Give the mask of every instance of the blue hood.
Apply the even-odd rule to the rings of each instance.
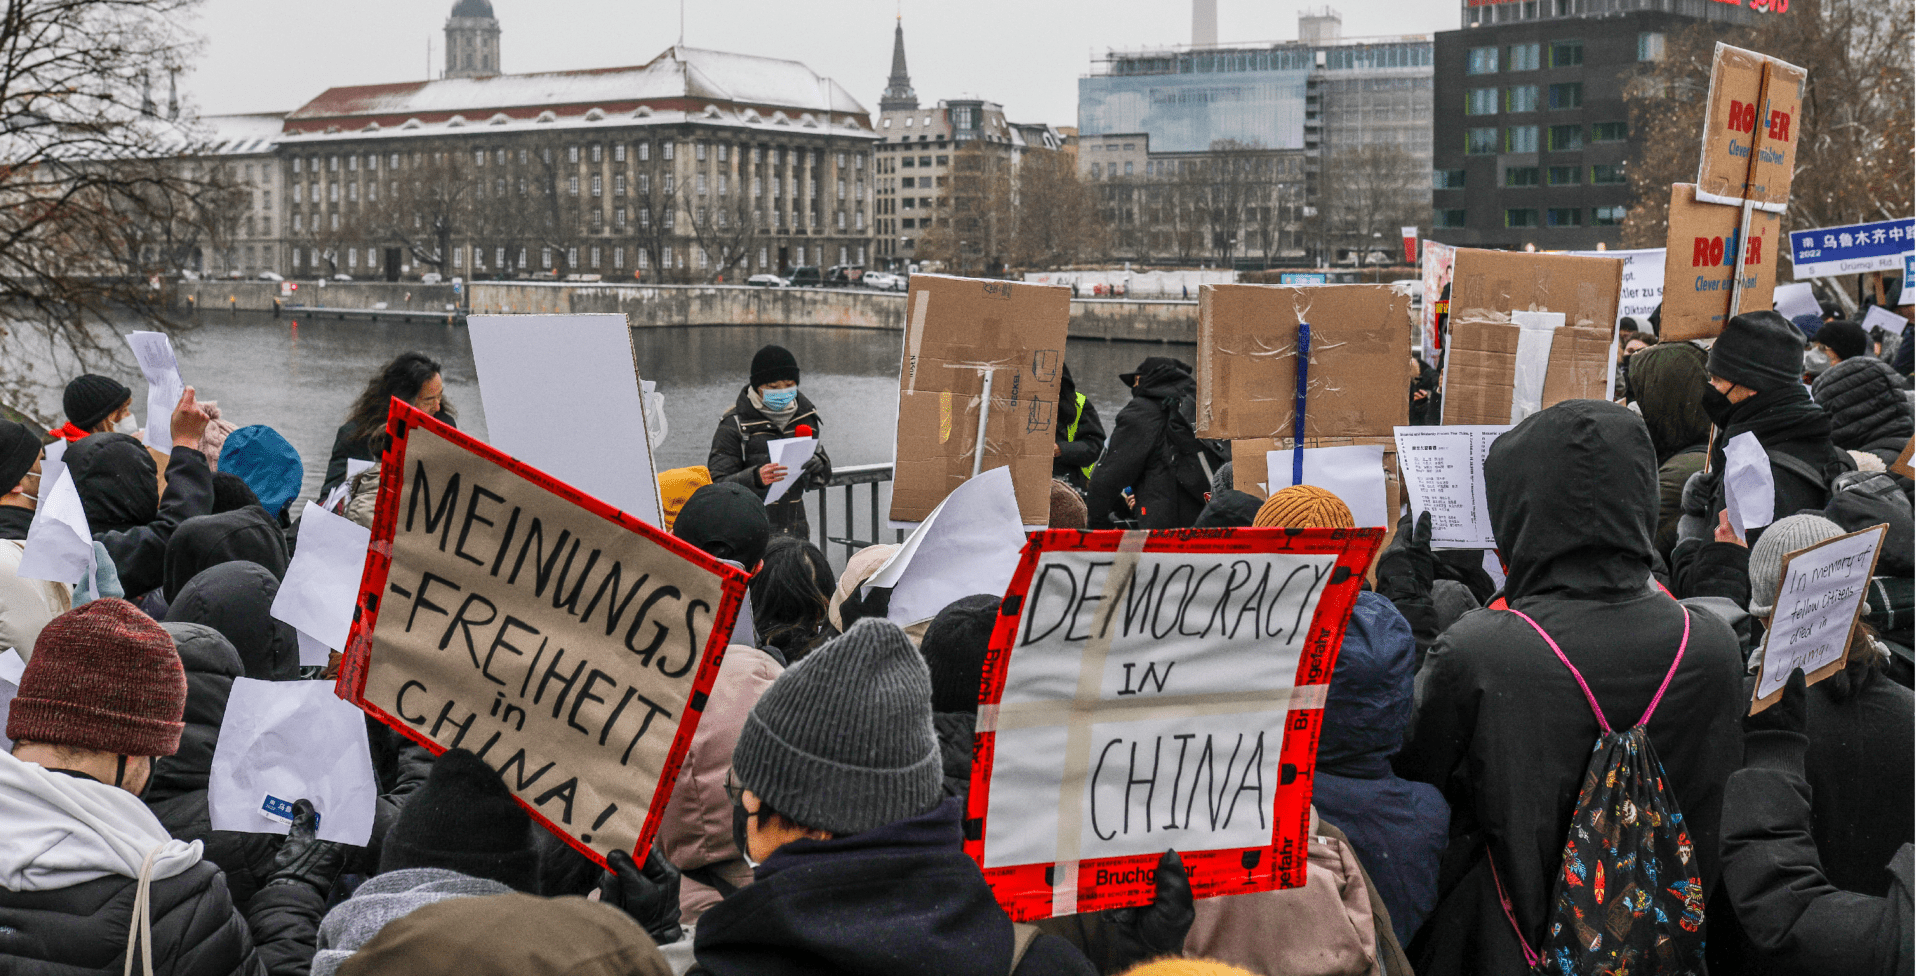
[[[1401,749],[1412,710],[1416,650],[1410,626],[1390,600],[1376,592],[1360,591],[1347,626],[1325,705],[1317,757],[1318,769],[1331,774],[1376,779],[1389,774],[1388,760]]]

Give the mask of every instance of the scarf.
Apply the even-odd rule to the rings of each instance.
[[[1718,433],[1713,442],[1710,455],[1711,470],[1716,481],[1725,469],[1725,449],[1731,438],[1745,432],[1752,432],[1762,445],[1777,449],[1781,442],[1807,440],[1825,442],[1831,438],[1831,420],[1829,415],[1810,398],[1805,387],[1794,384],[1757,394],[1736,405],[1726,428]]]
[[[49,436],[57,437],[70,442],[78,441],[90,435],[90,431],[82,430],[69,421],[58,428],[48,431]]]

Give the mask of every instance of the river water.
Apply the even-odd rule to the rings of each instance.
[[[487,431],[465,327],[444,325],[212,315],[174,341],[183,376],[201,398],[218,402],[224,418],[240,426],[266,423],[287,438],[301,454],[306,473],[303,498],[317,494],[338,425],[370,377],[395,354],[416,349],[441,363],[447,395],[462,429],[484,439]],[[788,347],[800,363],[803,389],[821,413],[827,449],[837,466],[892,461],[901,335],[897,332],[838,328],[741,326],[636,329],[635,343],[644,378],[655,380],[665,397],[669,433],[656,458],[660,468],[705,464],[717,421],[739,394],[754,352],[770,342]],[[1072,339],[1067,350],[1068,365],[1108,426],[1128,394],[1116,377],[1149,355],[1173,355],[1191,363],[1193,347]],[[523,405],[556,426],[593,427],[604,421],[577,413],[565,399]],[[145,386],[136,369],[116,377],[135,391],[134,406],[144,422]],[[41,408],[50,417],[59,414],[58,391]],[[860,489],[858,509],[866,508],[866,489]]]

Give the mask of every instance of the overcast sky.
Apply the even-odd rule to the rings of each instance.
[[[970,94],[1000,102],[1014,121],[1075,124],[1078,77],[1087,72],[1090,51],[1190,42],[1192,9],[1186,0],[730,0],[695,0],[686,4],[687,45],[797,60],[834,79],[873,112],[889,72],[895,9],[904,15],[910,75],[923,105]],[[196,26],[206,45],[184,87],[205,114],[292,110],[330,86],[417,80],[429,76],[428,43],[435,76],[443,65],[442,30],[453,0],[206,0]],[[676,41],[679,28],[678,0],[492,0],[501,28],[501,68],[508,73],[644,64]],[[1458,27],[1458,0],[1338,0],[1347,36],[1430,32]],[[1222,41],[1288,40],[1297,37],[1297,6],[1258,0],[1217,0]]]

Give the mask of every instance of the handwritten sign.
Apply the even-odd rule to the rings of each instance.
[[[1395,427],[1396,454],[1409,497],[1409,511],[1416,516],[1422,511],[1431,513],[1432,547],[1438,549],[1492,549],[1496,547],[1488,507],[1484,469],[1485,459],[1495,439],[1512,428],[1510,424],[1436,427]]]
[[[597,861],[616,848],[645,856],[715,677],[744,590],[746,574],[624,513],[394,400],[370,547],[337,689],[343,697],[437,753],[455,745],[472,751],[500,773],[523,805],[555,834]]]
[[[1618,315],[1648,317],[1661,306],[1664,289],[1665,248],[1648,248],[1644,249],[1595,251],[1567,251],[1573,256],[1614,258],[1622,260],[1622,274]]]
[[[1805,671],[1809,685],[1843,669],[1855,624],[1865,604],[1868,585],[1888,526],[1882,523],[1784,555],[1780,590],[1759,652],[1761,664],[1751,713],[1757,713],[1777,702],[1790,673],[1797,667]]]
[[[1144,904],[1152,898],[1154,865],[1168,847],[1182,852],[1197,898],[1296,887],[1305,881],[1304,847],[1321,710],[1354,597],[1383,533],[1380,528],[1337,530],[1238,529],[1153,532],[1048,531],[1031,537],[1001,608],[985,671],[965,834],[967,851],[981,866],[1002,907],[1021,920]]]

